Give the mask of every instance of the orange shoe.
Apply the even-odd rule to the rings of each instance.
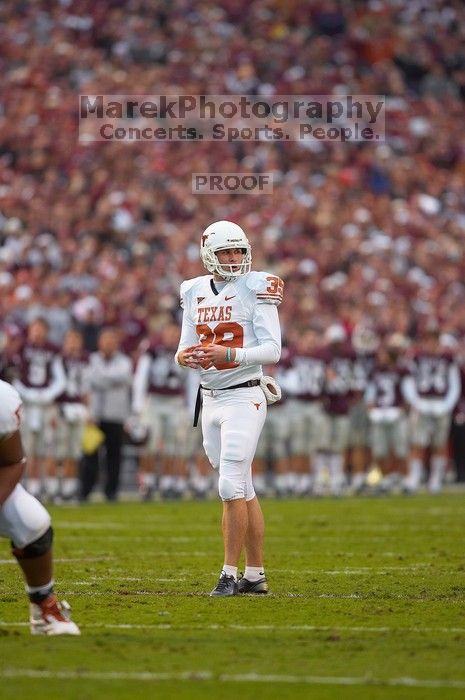
[[[31,634],[36,635],[47,635],[51,636],[60,635],[80,635],[80,631],[78,627],[70,618],[70,605],[64,600],[61,604],[53,593],[39,604],[34,603],[30,603],[30,624]]]

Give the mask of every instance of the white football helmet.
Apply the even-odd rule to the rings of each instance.
[[[250,243],[241,227],[230,221],[222,220],[211,224],[206,228],[201,237],[200,256],[205,267],[209,272],[218,274],[226,280],[231,281],[246,273],[250,272],[252,259]],[[238,248],[243,249],[244,255],[238,270],[233,270],[231,265],[221,265],[216,254],[219,251],[231,248]]]
[[[340,343],[344,343],[347,339],[347,333],[345,329],[342,325],[338,323],[334,323],[327,328],[324,335],[324,339],[327,344]]]

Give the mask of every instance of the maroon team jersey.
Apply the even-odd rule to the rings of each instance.
[[[150,358],[150,365],[147,390],[151,394],[157,394],[169,396],[176,396],[184,394],[185,386],[185,375],[182,369],[175,363],[174,358],[175,351],[171,349],[152,343],[149,347],[146,353]]]
[[[455,364],[453,356],[449,353],[445,352],[441,353],[428,353],[420,350],[416,350],[410,359],[409,366],[410,374],[414,379],[417,392],[420,397],[425,398],[441,398],[446,396],[449,390],[449,373],[451,366]]]
[[[401,387],[404,379],[408,373],[406,366],[400,363],[386,364],[376,363],[372,371],[370,387],[372,391],[370,398],[370,403],[377,408],[381,408],[402,407],[405,402],[402,393]]]
[[[66,390],[56,399],[60,403],[83,403],[88,390],[87,383],[89,356],[87,352],[84,351],[77,355],[62,355],[62,360],[66,378]]]
[[[351,347],[345,345],[338,348],[334,348],[328,347],[323,349],[321,353],[325,362],[326,380],[324,394],[324,408],[329,415],[340,416],[348,415],[352,403],[353,395],[353,376],[354,362],[356,358],[355,353]]]
[[[290,351],[287,360],[287,368],[295,374],[297,389],[293,393],[293,397],[306,402],[321,400],[324,391],[326,367],[324,358],[321,353],[317,351],[304,354]]]
[[[59,355],[58,349],[53,345],[49,343],[39,346],[26,341],[16,357],[18,378],[25,387],[39,389],[48,387],[52,381],[52,365],[54,361]]]
[[[367,353],[363,354],[354,352],[353,367],[352,388],[355,393],[364,393],[371,375],[375,362],[375,353]]]

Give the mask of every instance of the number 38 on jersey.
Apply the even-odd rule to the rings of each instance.
[[[217,290],[214,284],[212,285],[210,276],[202,276],[186,282],[181,286],[181,305],[194,323],[198,341],[202,344],[217,344],[233,348],[253,347],[257,344],[253,328],[254,320],[259,312],[261,305],[278,305],[282,302],[284,283],[280,278],[265,272],[251,272]],[[236,365],[225,362],[217,365],[217,369],[231,369]]]

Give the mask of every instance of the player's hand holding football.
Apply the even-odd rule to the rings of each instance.
[[[205,369],[227,362],[234,362],[235,356],[235,349],[216,344],[210,344],[206,345],[199,345],[195,346],[194,352],[201,362],[201,366]]]
[[[205,357],[201,351],[198,351],[204,346],[198,345],[196,346],[190,346],[181,351],[178,356],[178,360],[181,365],[188,368],[197,369],[207,369],[212,366],[212,361]]]

